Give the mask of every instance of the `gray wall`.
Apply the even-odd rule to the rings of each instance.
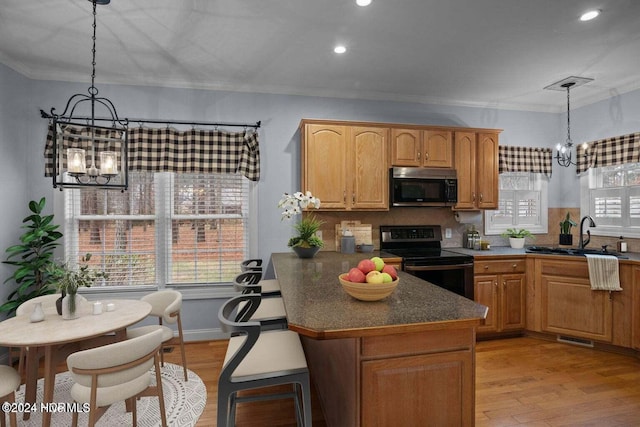
[[[298,191],[300,178],[299,122],[303,118],[315,118],[498,128],[504,129],[499,142],[504,145],[551,147],[564,139],[566,131],[566,116],[562,114],[499,110],[491,107],[480,108],[296,96],[222,92],[154,87],[98,85],[101,95],[109,98],[123,117],[242,122],[262,121],[260,136],[262,176],[258,186],[258,229],[259,256],[267,260],[271,252],[287,251],[286,243],[291,232],[291,224],[280,220],[280,213],[276,206],[282,192]],[[0,142],[3,154],[0,158],[0,172],[4,185],[0,191],[3,207],[0,225],[0,250],[16,242],[21,219],[26,215],[26,201],[44,196],[54,201],[51,181],[43,177],[43,146],[47,122],[39,116],[39,110],[55,107],[60,113],[70,95],[78,92],[85,93],[88,85],[45,81],[31,81],[0,65]],[[639,131],[640,90],[572,111],[572,133],[575,142]],[[554,167],[550,188],[549,207],[579,207],[578,183],[574,168]],[[219,301],[186,301],[190,304],[184,324],[196,334],[214,326]],[[2,281],[10,274],[3,264],[0,269]],[[0,299],[8,293],[4,285],[0,290]]]

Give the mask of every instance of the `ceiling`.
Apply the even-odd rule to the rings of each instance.
[[[543,88],[569,76],[587,77],[595,80],[571,91],[572,107],[587,104],[640,88],[640,0],[373,0],[369,7],[359,7],[351,0],[114,0],[107,6],[98,5],[96,85],[110,83],[417,102],[556,112],[566,110],[566,94]],[[92,4],[86,0],[0,0],[0,62],[32,79],[90,82],[91,64]],[[579,22],[578,15],[590,8],[602,9],[601,17],[589,22]],[[332,51],[336,43],[347,45],[347,52],[339,56]]]

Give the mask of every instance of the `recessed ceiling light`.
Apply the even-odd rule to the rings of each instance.
[[[346,47],[342,45],[338,45],[334,47],[334,52],[338,54],[342,54],[346,52]]]
[[[371,0],[356,0],[356,4],[359,6],[367,6],[371,4]]]
[[[589,21],[596,18],[601,12],[601,10],[591,10],[584,13],[580,16],[580,20],[583,21]]]

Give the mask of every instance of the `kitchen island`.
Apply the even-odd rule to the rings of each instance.
[[[486,307],[400,271],[400,282],[394,293],[382,301],[364,302],[356,300],[344,292],[338,280],[338,275],[347,271],[368,256],[361,254],[348,255],[332,252],[319,252],[314,259],[299,259],[292,253],[272,254],[273,266],[281,288],[289,326],[301,335],[313,380],[317,387],[327,426],[442,425],[473,426],[475,419],[475,328],[483,322],[487,312]]]

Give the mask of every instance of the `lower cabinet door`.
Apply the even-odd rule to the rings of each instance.
[[[447,353],[412,356],[362,362],[362,383],[361,387],[362,401],[361,426],[420,426],[424,425],[443,426],[473,426],[475,419],[475,398],[473,357],[471,351],[456,351]]]

